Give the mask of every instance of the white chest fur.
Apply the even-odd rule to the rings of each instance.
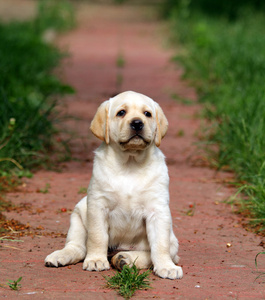
[[[166,206],[168,202],[168,175],[166,166],[163,155],[159,149],[155,149],[157,160],[152,160],[152,163],[148,161],[148,157],[142,162],[137,162],[132,158],[124,162],[116,159],[110,151],[109,156],[104,155],[104,163],[103,165],[100,150],[97,150],[94,163],[93,176],[91,180],[88,193],[89,197],[89,202],[92,200],[91,207],[97,203],[101,203],[101,208],[106,216],[108,225],[110,244],[115,245],[117,240],[119,243],[138,244],[142,241],[146,241],[146,237],[145,220],[153,214],[161,205],[161,201]]]

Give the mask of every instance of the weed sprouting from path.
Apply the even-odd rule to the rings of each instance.
[[[115,275],[113,277],[105,276],[104,277],[107,281],[107,287],[113,289],[114,289],[122,296],[126,299],[130,299],[132,297],[136,290],[143,289],[149,289],[150,287],[150,281],[146,278],[150,275],[151,271],[149,270],[142,273],[140,273],[140,270],[134,265],[131,267],[125,265],[120,273],[117,271]]]

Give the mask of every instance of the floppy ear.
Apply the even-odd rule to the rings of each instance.
[[[109,144],[109,112],[108,114],[109,106],[109,101],[104,101],[99,107],[91,123],[90,129],[95,136]]]
[[[161,143],[162,138],[165,136],[168,128],[168,122],[165,115],[164,114],[161,108],[157,103],[156,105],[156,119],[157,127],[155,139],[155,143],[157,147],[159,147]]]

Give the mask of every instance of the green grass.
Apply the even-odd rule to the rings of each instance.
[[[265,229],[265,189],[265,88],[264,80],[265,76],[265,16],[257,11],[249,9],[242,9],[237,11],[237,17],[232,22],[229,18],[222,16],[211,16],[187,5],[176,9],[171,16],[173,37],[183,46],[174,59],[185,67],[185,78],[189,79],[198,90],[199,99],[205,106],[204,116],[210,120],[212,125],[208,133],[209,145],[213,143],[219,147],[217,155],[219,168],[227,166],[236,173],[238,180],[243,183],[240,189],[244,196],[240,202],[244,211],[248,210],[251,223],[258,227],[263,233]]]
[[[104,277],[107,281],[107,287],[113,289],[115,289],[120,295],[126,299],[130,299],[134,294],[136,290],[143,289],[149,289],[150,287],[150,283],[148,279],[146,278],[149,276],[151,272],[150,270],[140,273],[140,270],[134,265],[131,267],[125,265],[120,273],[117,271],[115,275],[113,277],[105,276]]]
[[[64,0],[38,0],[38,13],[37,17],[34,21],[34,25],[38,27],[38,31],[44,31],[48,29],[54,29],[60,32],[72,29],[76,24],[75,16],[73,7],[70,1]]]
[[[66,55],[52,45],[45,42],[43,38],[47,30],[60,31],[73,25],[73,13],[67,1],[57,1],[43,0],[38,2],[38,16],[33,20],[22,22],[13,22],[6,24],[0,24],[0,105],[0,166],[1,174],[13,172],[10,170],[18,170],[29,169],[47,162],[49,158],[48,152],[54,148],[54,136],[57,131],[54,125],[58,117],[55,110],[58,98],[63,94],[73,92],[72,88],[62,83],[55,74],[55,70]]]
[[[259,252],[255,257],[255,264],[257,270],[258,268],[258,260],[257,260],[259,255],[261,254],[265,254],[265,251],[261,251],[263,252]],[[256,277],[255,281],[256,280],[259,278],[264,276],[265,274],[265,272],[259,272],[260,274]]]
[[[44,194],[49,193],[50,185],[49,183],[46,183],[45,188],[41,189],[38,190],[39,193],[43,193]]]
[[[116,60],[116,66],[119,68],[123,68],[125,65],[125,59],[123,54],[121,53],[120,52]]]
[[[19,290],[21,288],[21,284],[19,283],[22,279],[22,277],[20,277],[16,280],[9,280],[9,282],[7,283],[10,288],[10,289],[15,290]]]
[[[79,194],[86,194],[87,192],[87,187],[80,187],[78,193]]]

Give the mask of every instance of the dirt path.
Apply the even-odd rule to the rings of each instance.
[[[200,120],[195,117],[200,108],[198,105],[186,106],[172,100],[172,95],[176,94],[195,99],[194,91],[179,79],[182,71],[169,62],[172,53],[162,47],[163,25],[156,20],[151,7],[92,5],[79,4],[78,9],[80,26],[60,39],[60,45],[69,49],[72,57],[65,67],[64,76],[67,82],[75,86],[77,91],[76,95],[64,99],[63,109],[74,118],[64,123],[63,127],[74,132],[70,145],[74,160],[60,165],[61,172],[41,171],[36,174],[33,179],[26,179],[18,192],[7,194],[8,199],[17,204],[22,204],[23,209],[6,213],[7,217],[16,219],[25,224],[29,224],[29,231],[34,231],[34,235],[21,237],[21,242],[12,242],[2,241],[0,245],[0,285],[9,279],[14,280],[22,276],[22,288],[18,293],[0,286],[0,297],[29,299],[118,299],[116,292],[105,289],[103,275],[111,275],[112,271],[100,273],[82,271],[82,263],[64,268],[45,268],[43,261],[48,253],[63,246],[69,223],[69,215],[87,186],[91,175],[93,151],[100,143],[89,131],[89,125],[99,103],[120,91],[133,90],[144,93],[159,102],[168,118],[170,127],[161,147],[167,158],[170,176],[171,209],[174,223],[174,229],[180,243],[180,255],[185,277],[177,281],[164,280],[152,275],[152,290],[136,292],[136,299],[152,298],[165,299],[265,299],[264,285],[261,280],[254,282],[256,278],[254,260],[256,254],[262,250],[260,238],[245,230],[239,225],[237,216],[232,213],[230,206],[221,203],[233,193],[231,189],[223,184],[232,174],[219,173],[204,167],[195,166],[197,153],[193,143],[197,141],[196,134],[200,126]],[[260,264],[265,264],[261,257]]]

